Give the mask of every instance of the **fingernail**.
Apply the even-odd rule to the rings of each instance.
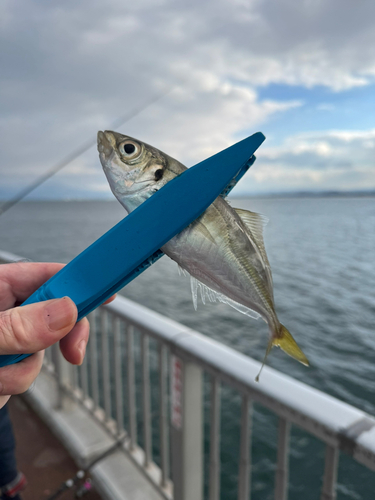
[[[79,364],[82,364],[86,351],[86,346],[87,344],[85,340],[81,340],[78,345],[78,349],[81,354],[81,360]]]
[[[61,330],[67,327],[73,323],[74,319],[71,302],[67,296],[62,299],[55,299],[49,302],[45,307],[46,320],[50,330],[55,331]]]

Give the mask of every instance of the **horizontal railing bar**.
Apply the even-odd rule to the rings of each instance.
[[[222,344],[123,297],[119,296],[116,300],[104,307],[124,317],[133,324],[147,331],[149,335],[168,345],[172,352],[186,361],[195,363],[224,382],[247,394],[253,400],[260,403],[274,412],[279,416],[301,427],[325,442],[333,446],[344,447],[357,460],[375,471],[375,419],[366,413],[350,405],[266,366],[258,383],[254,381],[260,367],[260,363]],[[371,430],[371,435],[355,434],[353,438],[349,433],[353,425],[362,420],[366,420],[365,431]],[[347,446],[348,440],[352,443],[352,447]]]
[[[3,264],[15,262],[23,260],[25,260],[25,258],[9,252],[1,250],[0,253],[0,264]]]

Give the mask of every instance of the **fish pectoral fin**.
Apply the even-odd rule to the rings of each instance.
[[[206,299],[210,302],[215,302],[217,301],[228,305],[232,307],[238,311],[254,319],[258,319],[262,316],[259,313],[231,299],[225,295],[221,293],[217,292],[206,285],[193,276],[189,274],[186,270],[181,268],[181,274],[190,276],[190,281],[193,304],[195,310],[197,310],[198,294],[198,290],[199,288],[201,299],[203,304],[206,304]]]
[[[190,276],[191,290],[193,303],[195,311],[197,310],[197,293],[198,283],[196,279],[194,277]]]
[[[272,339],[272,346],[278,346],[287,354],[306,366],[309,366],[309,362],[307,358],[296,342],[291,334],[284,325],[280,325],[279,336]]]
[[[189,273],[183,268],[178,264],[177,263],[178,268],[178,272],[180,276],[185,276],[185,277],[189,275]]]
[[[260,314],[253,310],[233,300],[222,294],[217,294],[219,295],[218,300],[221,302],[226,304],[230,306],[241,313],[253,318],[254,319],[258,320],[261,316]]]
[[[203,236],[216,246],[218,244],[217,243],[215,239],[210,232],[206,226],[198,219],[191,224],[194,225],[200,231]]]

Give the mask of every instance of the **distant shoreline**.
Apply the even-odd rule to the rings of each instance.
[[[368,191],[319,191],[315,192],[307,191],[290,192],[247,194],[241,194],[229,197],[229,199],[236,200],[234,199],[271,198],[342,198],[375,197],[375,190],[370,190]],[[113,197],[107,198],[56,198],[50,199],[44,198],[36,199],[34,198],[22,201],[19,203],[32,202],[107,202],[116,201]],[[0,204],[8,201],[10,199],[0,198]]]
[[[310,198],[343,197],[375,197],[375,190],[371,190],[369,191],[323,191],[315,192],[305,191],[281,193],[267,193],[261,194],[243,195],[239,195],[231,197],[233,199],[261,198]]]

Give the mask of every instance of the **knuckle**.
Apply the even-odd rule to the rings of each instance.
[[[2,340],[2,347],[5,349],[9,348],[15,350],[23,347],[27,342],[29,327],[27,319],[22,316],[17,308],[1,313],[0,324],[0,336]]]
[[[1,316],[0,326],[0,330],[3,334],[8,336],[11,335],[12,331],[12,317],[11,319],[12,314],[11,310],[9,311],[5,311]]]
[[[0,335],[2,347],[5,351],[9,347],[13,347],[14,341],[14,331],[13,327],[14,323],[14,316],[12,310],[3,312],[1,315],[0,320]]]

